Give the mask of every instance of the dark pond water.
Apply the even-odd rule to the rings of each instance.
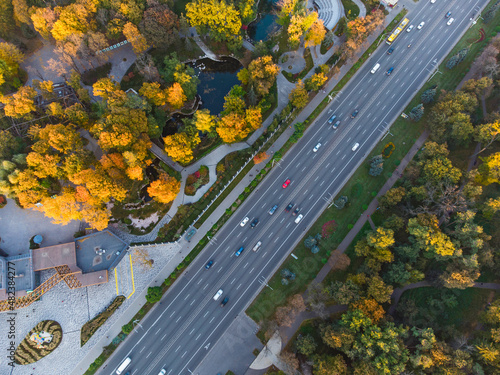
[[[192,65],[200,81],[197,90],[197,94],[201,99],[201,103],[198,109],[209,108],[211,114],[216,115],[223,111],[224,98],[234,85],[241,84],[236,75],[242,67],[238,60],[229,57],[225,57],[219,62],[206,58],[198,60]],[[190,115],[174,114],[171,119],[167,121],[163,129],[162,136],[172,135],[178,132],[179,128],[183,125],[182,119],[193,117]]]
[[[259,15],[256,21],[249,24],[247,32],[249,37],[255,42],[268,40],[272,34],[276,32],[281,26],[276,23],[277,16],[273,13],[276,6],[277,0],[260,0],[259,9]]]
[[[198,86],[198,94],[201,98],[202,102],[201,108],[209,109],[211,114],[218,114],[223,110],[224,98],[233,86],[241,84],[236,75],[242,67],[239,61],[230,57],[226,57],[220,62],[214,61],[210,59],[206,58],[198,60],[193,65],[195,71],[198,75],[200,82]]]

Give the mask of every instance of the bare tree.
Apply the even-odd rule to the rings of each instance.
[[[70,68],[68,65],[63,63],[62,61],[51,58],[46,62],[46,66],[48,70],[50,70],[59,75],[63,77],[66,77],[69,72]]]
[[[161,80],[159,72],[153,60],[150,55],[145,53],[139,56],[136,61],[137,66],[140,73],[147,80],[153,82],[157,82]]]
[[[424,199],[423,204],[415,209],[410,208],[410,213],[415,216],[421,213],[427,213],[435,215],[439,218],[440,223],[448,221],[451,214],[454,212],[466,211],[468,203],[460,186],[443,183],[438,186],[431,183],[426,184],[427,197]]]
[[[276,321],[279,326],[291,327],[294,320],[293,318],[293,314],[292,308],[288,305],[276,308]]]
[[[132,254],[132,261],[138,265],[145,267],[147,269],[151,269],[153,265],[154,261],[149,257],[149,254],[147,250],[143,248],[135,248]]]
[[[299,367],[299,361],[294,353],[292,353],[288,351],[284,351],[280,354],[279,358],[281,361],[284,367],[283,371],[287,374],[293,375],[296,374]]]

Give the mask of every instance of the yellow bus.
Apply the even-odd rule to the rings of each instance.
[[[405,28],[408,24],[409,23],[409,19],[407,18],[405,18],[396,29],[395,29],[386,42],[389,45],[393,44],[392,43],[399,35]]]

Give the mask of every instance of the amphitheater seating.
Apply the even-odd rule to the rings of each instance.
[[[314,6],[317,8],[318,12],[319,19],[322,19],[326,28],[330,31],[334,27],[342,16],[340,2],[337,0],[314,0]]]

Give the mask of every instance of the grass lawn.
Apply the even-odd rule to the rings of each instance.
[[[483,312],[488,300],[490,293],[493,291],[489,289],[469,288],[464,290],[453,290],[457,300],[457,306],[445,308],[444,313],[437,316],[438,324],[442,327],[449,325],[453,325],[462,332],[466,332],[472,330],[478,321],[481,312]],[[443,290],[430,287],[414,289],[408,290],[402,295],[399,303],[409,299],[414,300],[417,307],[422,310],[429,309],[429,296],[439,300]]]
[[[345,10],[346,17],[347,17],[349,21],[353,20],[357,18],[360,12],[360,10],[358,6],[351,0],[342,0],[342,3]]]

